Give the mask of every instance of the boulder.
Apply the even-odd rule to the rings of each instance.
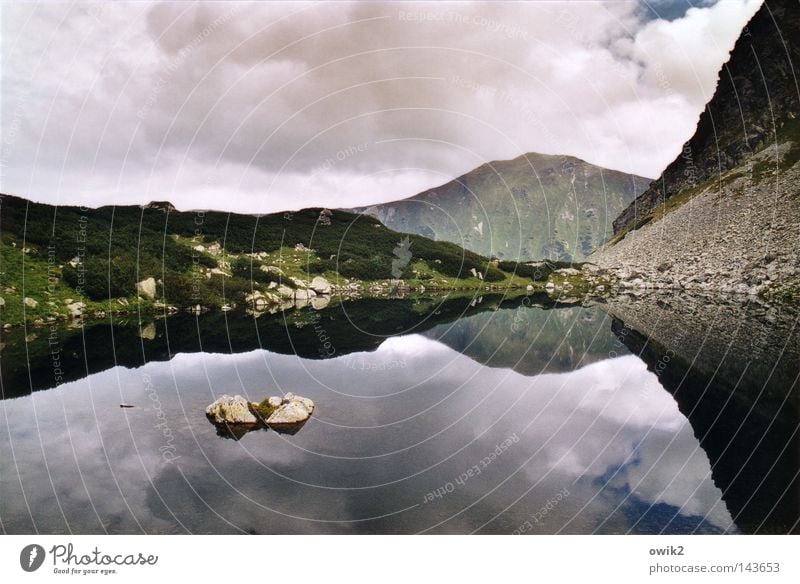
[[[278,275],[283,275],[284,271],[280,268],[279,267],[270,265],[270,266],[261,265],[259,269],[264,272],[269,273],[274,273]]]
[[[255,292],[245,295],[245,301],[255,310],[262,310],[266,309],[269,303],[267,298],[259,291],[253,291]]]
[[[206,408],[206,414],[214,423],[221,424],[257,424],[258,420],[251,410],[249,402],[246,399],[239,395],[232,397],[226,394],[220,397]]]
[[[156,296],[156,280],[152,277],[150,277],[137,283],[136,284],[136,289],[139,294],[149,300],[154,300]]]
[[[25,297],[23,301],[24,305],[28,308],[33,309],[37,308],[39,302],[29,297]]]
[[[312,280],[310,284],[310,288],[318,294],[331,294],[331,285],[325,278],[320,276],[315,276]]]
[[[321,310],[326,308],[330,303],[330,296],[318,296],[311,299],[311,307],[315,310]]]
[[[287,393],[281,401],[281,404],[266,420],[267,425],[272,426],[296,425],[305,422],[311,415],[314,408],[314,404],[312,400],[300,396],[296,396],[291,393]],[[273,399],[270,398],[270,404]]]
[[[285,285],[280,285],[277,289],[277,293],[282,296],[284,297],[293,298],[294,296],[294,290],[291,288]]]
[[[77,318],[81,317],[86,306],[83,302],[74,302],[67,305],[66,307],[70,314],[71,318]]]
[[[306,301],[316,297],[314,290],[308,289],[298,288],[295,292],[295,300]]]

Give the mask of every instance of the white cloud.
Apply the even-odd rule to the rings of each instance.
[[[216,208],[260,212],[315,205],[352,206],[410,196],[488,161],[531,151],[576,155],[600,165],[655,177],[691,134],[702,106],[712,93],[719,67],[760,0],[723,0],[710,7],[692,8],[671,21],[646,17],[636,3],[494,3],[424,4],[402,3],[265,4],[199,3],[68,5],[6,5],[2,26],[4,129],[3,170],[1,190],[43,201],[99,203],[170,199],[180,208]],[[338,159],[336,154],[363,144],[370,146]]]

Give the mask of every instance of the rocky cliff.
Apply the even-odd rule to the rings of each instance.
[[[783,127],[798,114],[798,91],[797,68],[800,63],[800,9],[796,0],[768,0],[743,30],[727,62],[720,71],[717,90],[701,115],[695,134],[684,146],[681,153],[655,182],[613,221],[614,233],[620,233],[664,205],[671,198],[712,179],[719,179],[725,172],[741,165],[756,151],[776,142]]]
[[[573,157],[530,153],[512,160],[489,162],[450,182],[407,199],[360,209],[395,230],[419,234],[433,239],[454,242],[469,250],[507,260],[533,260],[546,259],[567,261],[583,259],[611,236],[611,221],[645,189],[650,179],[602,168]]]
[[[764,4],[741,34],[727,64],[723,67],[718,88],[702,115],[696,132],[681,154],[655,183],[614,221],[615,236],[589,259],[602,269],[626,282],[659,288],[681,288],[757,294],[797,296],[800,285],[800,103],[796,71],[800,58],[800,6],[796,1],[770,1]]]

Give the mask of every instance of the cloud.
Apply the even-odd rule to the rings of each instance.
[[[2,27],[4,127],[2,190],[48,202],[129,203],[170,199],[180,208],[210,208],[262,212],[316,205],[353,206],[410,196],[491,160],[515,157],[529,151],[572,154],[599,165],[655,177],[690,135],[705,101],[712,95],[718,71],[741,28],[760,3],[756,0],[724,0],[713,5],[683,8],[627,3],[259,3],[122,3],[91,5],[17,5],[5,7]],[[655,18],[661,9],[671,19]]]

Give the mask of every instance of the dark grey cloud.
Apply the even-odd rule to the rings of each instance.
[[[528,151],[571,154],[611,168],[654,176],[676,155],[713,90],[719,68],[744,23],[757,8],[759,0],[723,0],[711,6],[688,7],[682,12],[662,6],[670,19],[652,17],[664,2],[650,2],[650,14],[636,3],[259,3],[201,2],[17,5],[3,9],[3,191],[52,202],[121,203],[170,198],[180,208],[200,207],[262,212],[313,205],[350,206],[409,196],[490,160],[513,157]]]

